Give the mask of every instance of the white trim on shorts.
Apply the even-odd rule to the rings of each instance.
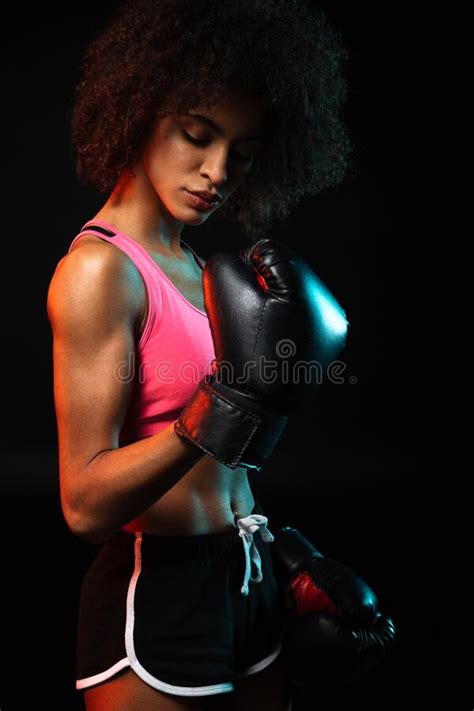
[[[234,686],[232,682],[194,687],[172,685],[157,678],[148,672],[137,659],[134,646],[133,635],[135,615],[134,604],[135,590],[141,570],[141,552],[142,532],[136,532],[134,549],[135,557],[134,571],[130,580],[127,596],[125,636],[125,643],[127,656],[105,671],[95,675],[77,680],[76,689],[84,689],[107,680],[129,665],[138,677],[154,688],[164,692],[184,696],[203,696],[234,691]],[[247,676],[262,670],[271,664],[281,651],[282,647],[282,639],[275,650],[269,656],[241,671],[236,675],[236,679]]]

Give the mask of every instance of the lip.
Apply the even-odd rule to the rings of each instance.
[[[209,210],[217,206],[221,199],[217,195],[213,200],[205,199],[201,194],[192,192],[185,189],[185,190],[189,197],[191,204],[195,207],[202,210]]]

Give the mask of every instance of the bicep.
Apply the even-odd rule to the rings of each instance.
[[[127,364],[133,359],[134,347],[133,333],[127,327],[119,327],[99,335],[91,335],[87,328],[77,338],[62,334],[53,339],[54,395],[61,451],[79,463],[87,463],[100,451],[117,447],[119,434],[131,396],[132,383],[130,378],[123,377]]]
[[[67,261],[60,264],[52,280],[48,294],[48,312],[53,332],[54,397],[58,432],[61,488],[68,502],[73,501],[78,478],[93,458],[101,451],[117,448],[121,429],[132,393],[133,377],[128,377],[135,350],[134,319],[135,314],[133,300],[127,291],[120,258],[107,252],[92,251],[86,253],[76,255],[72,252]]]

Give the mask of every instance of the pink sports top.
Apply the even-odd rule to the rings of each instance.
[[[133,380],[132,396],[120,434],[120,446],[151,435],[173,423],[189,400],[201,379],[210,372],[215,353],[207,314],[189,302],[160,268],[149,253],[138,242],[104,221],[95,219],[86,223],[70,245],[68,253],[80,237],[86,234],[92,234],[113,244],[130,258],[144,281],[148,297],[148,315],[142,334],[133,353],[129,353],[128,360],[118,364],[116,369],[117,377],[129,382]],[[205,266],[192,248],[181,239],[181,245],[190,250],[202,270]]]

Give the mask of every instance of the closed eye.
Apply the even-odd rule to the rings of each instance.
[[[182,128],[182,133],[185,138],[191,143],[195,145],[201,146],[205,146],[211,143],[211,139],[197,139]],[[245,156],[241,154],[235,153],[235,157],[242,162],[247,162],[252,160],[254,154],[249,156]]]
[[[201,140],[197,139],[192,136],[186,131],[183,130],[182,132],[185,138],[191,142],[192,143],[198,145],[206,145],[211,142],[209,141],[211,140]]]

